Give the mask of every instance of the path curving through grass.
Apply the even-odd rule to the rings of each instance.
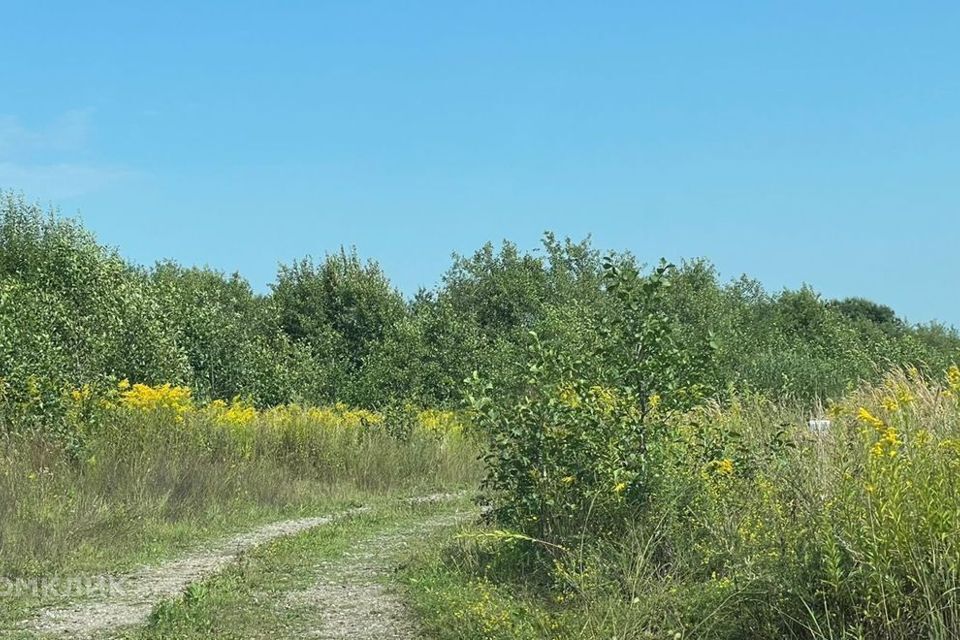
[[[454,526],[474,514],[459,494],[436,494],[403,500],[384,507],[358,507],[324,516],[294,519],[268,524],[161,564],[140,569],[119,578],[117,591],[96,599],[40,610],[33,618],[23,621],[18,630],[24,637],[99,638],[161,638],[211,635],[279,638],[308,636],[319,638],[415,638],[416,626],[396,592],[385,583],[395,565],[406,553],[437,529]],[[234,625],[229,631],[210,628],[219,624]]]

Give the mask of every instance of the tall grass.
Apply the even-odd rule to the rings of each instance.
[[[166,550],[222,528],[252,525],[252,521],[309,511],[394,492],[430,491],[475,482],[479,473],[474,446],[452,413],[422,412],[418,423],[400,433],[381,414],[338,406],[326,408],[285,406],[260,412],[242,402],[195,405],[186,389],[175,387],[137,387],[118,393],[99,395],[83,389],[70,397],[73,430],[79,432],[68,443],[37,434],[7,434],[0,450],[0,576],[18,576],[61,570],[99,570]]]
[[[661,478],[652,501],[621,541],[601,541],[577,567],[601,565],[611,582],[587,599],[595,634],[613,624],[625,631],[683,629],[686,637],[772,638],[954,638],[960,631],[960,489],[958,485],[960,420],[955,387],[938,385],[902,373],[889,376],[881,385],[864,388],[826,410],[834,421],[827,432],[810,431],[801,412],[756,398],[726,408],[706,407],[674,419],[665,426],[676,434],[664,447]],[[615,594],[635,605],[624,613]]]
[[[862,388],[819,412],[753,397],[743,397],[725,406],[709,405],[663,420],[652,435],[648,494],[622,526],[604,532],[586,520],[605,517],[585,510],[577,532],[570,532],[565,539],[579,541],[559,550],[503,532],[481,530],[479,536],[462,538],[439,564],[440,578],[469,591],[479,584],[510,586],[510,596],[501,603],[505,611],[527,606],[526,621],[541,620],[540,637],[905,639],[960,638],[960,371],[953,369],[945,382],[924,380],[915,372],[892,373],[879,384]],[[806,424],[811,417],[830,417],[831,428],[817,432]],[[479,614],[459,623],[481,629],[494,623]],[[504,627],[488,637],[510,637],[513,622],[504,618]],[[497,610],[498,606],[477,607],[477,611]]]

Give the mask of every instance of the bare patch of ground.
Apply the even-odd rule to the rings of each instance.
[[[309,637],[325,640],[363,640],[382,639],[405,640],[417,637],[417,626],[408,613],[402,600],[385,582],[399,561],[429,533],[437,528],[453,526],[477,514],[468,512],[438,516],[421,521],[404,530],[385,533],[362,541],[361,545],[333,561],[322,563],[316,567],[318,581],[309,589],[291,592],[280,606],[295,607],[308,607],[316,611],[317,628],[312,631]]]
[[[234,562],[246,551],[285,536],[295,535],[343,517],[363,513],[369,509],[361,507],[328,516],[295,519],[268,524],[160,565],[145,567],[110,581],[116,588],[95,599],[42,610],[33,619],[22,622],[20,629],[40,634],[83,639],[108,636],[124,628],[146,623],[155,606],[161,601],[178,597],[190,585],[212,577]],[[358,547],[335,560],[316,565],[317,583],[310,589],[291,593],[279,606],[309,608],[317,623],[314,638],[413,638],[416,630],[399,598],[382,583],[404,552],[432,529],[455,524],[471,514],[455,513],[425,519],[402,531],[385,533],[362,541]],[[457,499],[461,493],[439,493],[404,499],[410,505],[433,504]]]
[[[156,566],[144,567],[113,582],[118,586],[104,599],[41,611],[35,619],[25,622],[23,628],[39,633],[84,638],[89,638],[123,627],[144,623],[157,603],[161,600],[178,596],[189,585],[212,576],[237,559],[242,552],[284,536],[290,536],[331,522],[339,517],[361,513],[366,509],[358,508],[336,515],[288,520],[269,524],[231,538],[217,545],[193,553],[180,559]]]

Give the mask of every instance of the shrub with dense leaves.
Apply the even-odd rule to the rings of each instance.
[[[593,331],[599,336],[592,359],[606,363],[594,368],[562,346],[545,342],[532,333],[522,391],[513,395],[473,374],[469,399],[480,431],[488,436],[486,489],[499,521],[554,548],[597,531],[620,530],[649,495],[650,445],[656,436],[652,429],[664,412],[692,405],[702,396],[704,385],[690,382],[702,368],[679,349],[673,335],[673,325],[660,300],[669,284],[673,266],[663,264],[644,277],[629,263],[611,259],[606,262],[605,293],[618,313]],[[593,370],[598,377],[584,377]]]

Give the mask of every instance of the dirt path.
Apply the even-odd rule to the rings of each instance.
[[[114,581],[118,588],[98,600],[42,610],[32,619],[23,622],[20,629],[40,634],[84,638],[100,637],[121,628],[145,623],[156,604],[162,600],[177,597],[191,584],[213,576],[235,561],[243,552],[281,537],[294,535],[348,516],[359,515],[369,509],[361,507],[326,516],[296,519],[268,524],[164,564],[141,568]],[[402,548],[404,538],[392,539],[388,537],[372,543],[372,547],[349,556],[350,562],[337,567],[344,572],[336,574],[346,580],[338,598],[328,597],[336,590],[332,582],[325,596],[320,588],[313,596],[318,604],[328,601],[345,605],[350,601],[372,616],[383,611],[382,617],[390,619],[396,604],[386,593],[378,593],[372,582],[358,582],[363,575],[372,579],[378,573],[377,558],[387,558],[382,554]],[[437,494],[409,499],[411,503],[440,502],[452,499],[457,494]],[[349,634],[318,637],[393,637],[392,634],[371,636]],[[358,591],[350,597],[348,585],[357,585]],[[331,618],[331,628],[341,624]],[[433,519],[422,524],[429,527]],[[333,605],[330,611],[341,610]],[[348,571],[352,565],[357,571]]]
[[[158,566],[144,567],[116,581],[117,588],[105,599],[61,608],[44,610],[33,620],[25,623],[24,627],[35,632],[84,638],[107,632],[116,628],[145,623],[154,606],[159,600],[178,596],[189,585],[215,574],[232,562],[244,551],[284,536],[294,535],[309,529],[327,524],[339,517],[360,513],[365,509],[357,508],[335,515],[290,520],[269,524],[234,537],[220,544]]]
[[[321,563],[315,569],[318,581],[309,589],[289,593],[281,606],[301,608],[306,607],[317,613],[316,626],[308,637],[326,640],[369,640],[378,639],[407,640],[417,637],[417,628],[399,596],[384,583],[396,566],[414,546],[422,543],[424,537],[438,528],[454,526],[477,514],[471,511],[433,517],[401,530],[384,533],[365,540],[356,548],[333,561]]]

